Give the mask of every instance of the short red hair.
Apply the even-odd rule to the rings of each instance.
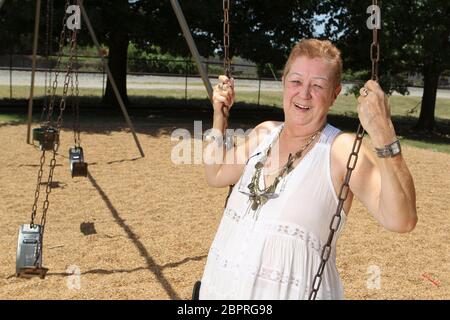
[[[315,58],[322,58],[328,61],[332,64],[334,70],[333,75],[333,80],[336,87],[341,81],[343,66],[343,62],[341,56],[341,51],[334,45],[330,41],[326,40],[310,39],[303,39],[298,42],[293,48],[286,63],[284,69],[283,74],[284,78],[289,72],[292,64],[295,59],[302,56],[305,56],[312,59]]]

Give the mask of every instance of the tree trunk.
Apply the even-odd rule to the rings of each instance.
[[[435,126],[435,109],[437,92],[438,82],[441,72],[436,64],[430,63],[424,65],[423,73],[424,79],[424,89],[423,94],[420,114],[419,119],[416,125],[416,129],[420,130],[433,131]]]
[[[127,54],[129,39],[127,32],[118,28],[113,28],[110,33],[109,46],[108,65],[116,84],[121,97],[125,104],[128,104],[126,80],[127,74]],[[103,103],[108,106],[119,108],[119,104],[117,100],[111,84],[108,78],[105,94],[103,98]]]

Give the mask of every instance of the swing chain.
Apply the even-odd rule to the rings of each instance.
[[[370,56],[372,63],[372,75],[371,79],[375,81],[379,81],[378,70],[378,66],[380,58],[380,46],[378,38],[378,30],[374,26],[373,31],[373,39],[370,50]],[[374,6],[378,6],[378,0],[373,0],[373,4]]]
[[[223,35],[224,57],[224,63],[225,75],[230,78],[231,70],[231,66],[230,68],[231,63],[229,55],[230,35],[229,13],[230,5],[230,1],[228,0],[223,0],[224,21],[223,24]]]
[[[76,53],[77,39],[77,31],[75,28],[71,33],[69,57],[65,77],[63,91],[59,106],[60,108],[60,112],[56,124],[56,139],[53,143],[52,156],[49,166],[50,168],[48,178],[46,185],[46,196],[42,206],[43,210],[40,224],[41,226],[39,237],[40,237],[40,245],[36,247],[35,259],[34,264],[37,268],[39,259],[42,254],[43,239],[44,231],[45,231],[46,217],[49,206],[49,196],[51,192],[53,179],[54,170],[56,166],[56,156],[59,146],[59,136],[63,119],[63,113],[66,107],[66,99],[70,82],[73,76],[72,72],[74,60],[74,53]],[[40,169],[38,175],[38,180],[35,195],[35,201],[32,210],[32,216],[30,226],[33,227],[37,208],[37,204],[39,197],[39,191],[43,172],[42,168],[45,161],[45,149],[43,149],[40,162]],[[48,124],[50,122],[51,114],[50,110],[53,108],[57,85],[57,71],[55,75],[55,79],[53,87],[50,106],[47,121]],[[64,43],[66,14],[63,20],[63,30],[61,33],[58,61],[58,66],[61,59]],[[66,0],[66,11],[69,4],[69,0]]]
[[[341,212],[350,190],[349,184],[352,173],[356,166],[359,152],[365,132],[363,127],[359,121],[358,128],[356,134],[351,153],[348,159],[346,168],[347,168],[346,174],[339,193],[338,199],[338,203],[336,211],[332,218],[329,228],[330,232],[326,243],[322,249],[321,256],[321,261],[317,272],[314,278],[311,291],[309,295],[309,300],[315,300],[319,290],[326,264],[332,251],[332,242],[335,234],[339,228],[341,220]],[[380,54],[380,50],[378,32],[377,28],[373,28],[373,41],[370,50],[370,56],[372,63],[372,80],[378,81],[378,67]],[[378,5],[378,0],[372,0],[372,5]]]
[[[77,45],[77,31],[78,30],[74,29],[71,35],[69,57],[67,64],[67,70],[64,78],[64,82],[63,91],[59,106],[60,110],[56,125],[56,135],[58,140],[63,120],[63,113],[66,107],[66,99],[72,77],[74,58],[75,49]],[[45,230],[46,218],[47,213],[49,206],[49,196],[52,189],[52,185],[54,170],[56,166],[56,157],[59,146],[59,140],[53,144],[52,157],[50,164],[49,174],[46,186],[46,195],[45,199],[43,203],[43,211],[41,219],[40,241],[41,245],[37,247],[35,262],[35,267],[37,264],[42,251],[43,235]]]
[[[58,85],[57,79],[60,72],[56,69],[59,67],[62,56],[63,49],[65,40],[65,31],[67,15],[66,13],[63,18],[62,29],[60,36],[59,43],[59,50],[57,62],[55,66],[56,71],[51,93],[50,99],[48,107],[48,111],[46,123],[46,127],[50,125],[51,115],[56,94],[56,90]],[[40,165],[38,173],[37,183],[35,191],[35,197],[32,209],[30,226],[33,228],[34,226],[34,220],[36,216],[37,209],[37,205],[40,195],[40,189],[42,178],[43,172],[43,168],[45,161],[45,148],[42,152],[40,159]],[[69,0],[66,0],[65,9],[65,13],[69,5],[70,5]]]
[[[48,72],[49,58],[50,35],[50,13],[51,1],[53,0],[47,0],[46,9],[46,24],[45,51],[45,63],[46,63],[44,83],[44,89],[45,97],[40,119],[40,122],[42,122],[45,113],[47,108],[50,90],[51,84],[51,72]]]
[[[55,69],[55,73],[52,88],[50,100],[48,108],[48,112],[46,121],[46,125],[50,125],[53,111],[56,94],[57,89],[58,85],[58,78],[60,71],[58,69],[61,63],[65,41],[65,32],[67,17],[67,9],[70,5],[70,1],[66,0],[65,8],[64,11],[65,13],[63,17],[62,24],[62,30],[60,34],[59,42],[58,55],[54,69]]]
[[[315,300],[317,294],[321,283],[324,270],[332,250],[332,242],[335,234],[338,230],[341,220],[341,213],[344,203],[348,196],[350,189],[349,183],[351,175],[356,166],[359,152],[364,135],[364,129],[361,124],[359,124],[351,153],[348,159],[346,168],[347,170],[345,177],[338,196],[338,205],[329,227],[330,231],[327,241],[322,250],[321,257],[321,261],[317,273],[314,278],[311,291],[309,296],[309,300]]]
[[[230,0],[223,0],[224,21],[223,24],[223,35],[224,57],[224,68],[225,74],[229,79],[231,76],[231,62],[229,54],[230,38],[230,24],[229,20]],[[226,208],[228,201],[233,189],[234,185],[230,185],[227,196],[225,201],[224,208]],[[229,111],[227,107],[223,105],[222,112],[225,118],[228,119],[229,115]],[[224,129],[224,141],[226,135],[225,133],[227,124],[226,124]]]
[[[224,58],[224,70],[225,74],[229,79],[231,76],[231,63],[229,55],[230,35],[229,13],[230,5],[230,0],[223,0],[223,10],[224,14],[223,29],[223,36]],[[229,111],[227,106],[223,105],[222,109],[222,113],[225,119],[228,119],[229,115]]]
[[[74,145],[79,148],[81,144],[80,134],[79,113],[79,91],[78,70],[77,72],[78,64],[78,57],[77,48],[75,48],[75,67],[71,79],[71,94],[72,100],[71,102],[74,120],[73,119],[74,141]],[[74,84],[74,77],[75,79],[75,87]]]
[[[30,227],[34,229],[34,220],[36,215],[37,209],[37,203],[39,199],[40,192],[40,188],[43,172],[43,166],[45,162],[45,149],[44,149],[41,155],[40,160],[40,165],[38,173],[37,184],[35,192],[35,196],[34,203],[32,207],[32,211],[31,218]]]
[[[71,36],[70,45],[69,60],[67,64],[67,70],[65,75],[64,82],[63,93],[59,104],[60,110],[56,125],[57,136],[59,137],[60,132],[63,120],[63,113],[66,107],[66,100],[69,87],[73,74],[74,55],[76,51],[75,49],[77,45],[77,31],[78,30],[74,29]],[[49,202],[48,198],[52,188],[53,173],[56,165],[56,156],[59,146],[59,141],[53,145],[53,156],[50,162],[50,168],[48,180],[46,188],[46,198],[44,202],[43,209],[43,213],[41,221],[42,231],[44,229]]]

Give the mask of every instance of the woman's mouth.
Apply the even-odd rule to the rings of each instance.
[[[305,105],[298,103],[294,103],[294,106],[298,109],[303,110],[301,111],[306,111],[310,109],[311,107],[312,106]]]

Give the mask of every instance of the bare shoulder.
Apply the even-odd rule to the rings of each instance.
[[[264,138],[267,134],[268,134],[274,129],[283,123],[279,121],[264,121],[256,126],[252,131],[252,135],[251,139],[255,141],[259,144]]]
[[[351,133],[344,133],[344,132],[337,135],[332,144],[331,149],[331,153],[332,169],[334,172],[335,176],[341,180],[345,174],[348,159],[351,153],[353,145],[355,139],[355,135]]]
[[[259,145],[270,132],[282,123],[278,121],[265,121],[260,123],[250,130],[246,132],[244,139],[237,143],[238,152],[244,152],[247,156],[252,153],[255,148]]]
[[[340,133],[335,139],[332,145],[331,152],[331,156],[337,170],[344,174],[347,167],[347,163],[352,151],[355,140],[355,134],[351,133]],[[358,155],[358,159],[356,165],[357,172],[362,167],[364,168],[374,163],[373,155],[369,151],[370,147],[365,139],[362,143]]]
[[[355,138],[355,134],[342,132],[342,133],[338,134],[334,140],[331,149],[332,155],[335,156],[341,157],[342,156],[348,156],[350,153],[352,149]]]
[[[267,129],[270,131],[279,126],[282,122],[278,121],[274,121],[268,120],[270,121],[265,121],[257,125],[254,129],[254,130],[261,129]]]

